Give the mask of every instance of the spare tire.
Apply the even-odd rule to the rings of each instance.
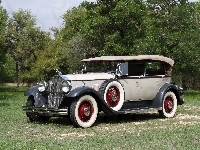
[[[115,111],[116,111],[120,110],[123,105],[124,101],[124,91],[123,87],[120,82],[115,79],[111,79],[104,81],[101,86],[99,90],[100,93],[103,98],[108,106]]]

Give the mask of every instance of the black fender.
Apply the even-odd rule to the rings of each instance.
[[[176,96],[177,100],[177,104],[181,105],[183,103],[183,99],[182,98],[183,94],[181,90],[180,91],[179,87],[173,84],[169,83],[165,83],[159,90],[159,91],[156,96],[153,102],[154,103],[153,106],[158,108],[163,106],[163,102],[164,96],[167,91],[172,91]]]
[[[102,97],[99,92],[92,88],[87,86],[80,86],[82,87],[78,87],[72,90],[67,96],[67,97],[71,99],[71,98],[75,98],[85,94],[89,94],[94,97],[98,105],[98,108],[99,106],[101,110],[110,115],[114,115],[119,113],[118,112],[111,109],[106,103]]]
[[[31,87],[24,92],[24,96],[28,96],[28,97],[32,95],[32,96],[36,97],[36,94],[39,93],[38,88],[38,86],[34,86],[32,87]]]
[[[34,98],[35,103],[34,101],[35,108],[36,107],[40,107],[44,105],[48,102],[48,96],[46,94],[39,92],[38,87],[39,86],[35,86],[31,87],[25,91],[24,96],[28,96],[27,97],[33,96]]]
[[[77,97],[85,93],[93,93],[100,97],[99,93],[94,89],[90,87],[86,86],[82,86],[78,87],[74,89],[68,93],[67,97],[72,97],[70,98],[74,97]]]

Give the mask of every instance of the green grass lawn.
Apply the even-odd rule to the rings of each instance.
[[[41,150],[46,149],[50,150],[65,149],[102,149],[112,149],[116,150],[120,149],[131,149],[142,150],[146,149],[155,150],[157,149],[162,150],[195,150],[200,149],[200,92],[190,91],[185,92],[185,104],[178,107],[176,118],[164,119],[160,119],[157,113],[153,112],[146,114],[135,115],[135,120],[130,115],[122,116],[123,121],[118,122],[117,117],[109,117],[107,122],[104,121],[102,113],[98,118],[95,124],[90,128],[85,129],[79,128],[74,128],[68,119],[62,118],[52,118],[49,122],[44,124],[38,123],[33,123],[29,122],[24,112],[22,112],[21,106],[25,104],[26,98],[23,94],[27,87],[20,88],[18,92],[14,92],[15,87],[0,87],[0,149],[5,150],[16,150],[20,149]]]

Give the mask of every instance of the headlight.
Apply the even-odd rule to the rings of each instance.
[[[70,91],[71,89],[71,83],[68,81],[63,81],[62,84],[62,91],[66,93]]]
[[[40,81],[38,84],[38,89],[40,92],[44,92],[46,90],[47,84],[45,81]]]

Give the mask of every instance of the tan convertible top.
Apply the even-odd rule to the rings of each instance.
[[[159,55],[140,55],[136,56],[105,56],[90,58],[81,60],[85,62],[92,61],[124,61],[139,60],[154,60],[163,61],[171,65],[172,67],[174,63],[174,61],[170,58]]]

